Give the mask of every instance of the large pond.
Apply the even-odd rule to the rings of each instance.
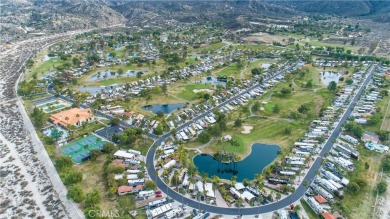
[[[159,104],[147,105],[142,107],[143,109],[151,111],[156,114],[158,111],[162,111],[164,114],[168,114],[175,110],[183,108],[186,105],[181,103],[177,103],[175,104]]]
[[[234,163],[223,163],[217,160],[213,156],[206,154],[201,154],[194,157],[193,161],[198,170],[203,173],[207,173],[209,177],[215,175],[222,179],[226,179],[230,180],[234,174],[237,176],[237,181],[242,183],[243,179],[253,180],[257,173],[262,173],[263,169],[267,166],[277,157],[277,153],[281,148],[277,145],[273,145],[256,143],[252,145],[252,150],[249,156],[238,162]]]
[[[222,81],[212,76],[207,76],[203,78],[200,82],[202,83],[206,83],[214,85],[215,88],[218,84],[219,84],[223,86],[224,87],[226,86],[226,82],[224,81]]]
[[[333,72],[321,72],[321,82],[325,85],[330,85],[328,84],[332,81],[336,81],[334,82],[338,83],[339,79],[342,75],[341,73]]]
[[[102,71],[92,76],[86,81],[91,82],[93,82],[94,81],[118,77],[120,75],[116,72],[110,71]],[[121,77],[123,77],[136,76],[138,72],[139,71],[129,70],[121,75]],[[143,72],[140,73],[143,74]]]

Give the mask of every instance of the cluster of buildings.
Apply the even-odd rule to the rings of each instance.
[[[208,101],[202,105],[195,105],[172,117],[167,120],[168,125],[170,128],[174,128],[191,120],[200,114],[208,111],[215,106],[218,105],[218,110],[224,113],[227,113],[239,106],[244,106],[249,100],[257,97],[264,93],[267,88],[274,87],[272,86],[285,78],[282,74],[276,75],[270,80],[258,87],[254,87],[258,82],[254,80],[246,80],[239,86],[230,88],[219,94],[213,96],[214,101],[213,102]],[[187,141],[194,137],[209,126],[217,122],[214,112],[210,112],[203,117],[196,120],[177,132],[175,136],[177,140]],[[296,63],[286,67],[290,72],[303,66],[303,63]]]
[[[374,63],[371,61],[366,61],[358,62],[360,61],[340,60],[330,60],[321,58],[317,58],[313,63],[313,66],[326,67],[341,67],[347,64],[352,67],[356,67],[362,64],[364,66],[368,66]]]
[[[118,150],[113,154],[114,158],[112,161],[112,165],[119,167],[122,167],[126,170],[122,173],[115,174],[114,179],[116,180],[123,179],[127,179],[127,184],[118,186],[117,191],[118,195],[133,194],[137,194],[137,198],[138,197],[142,199],[150,197],[155,195],[155,191],[151,190],[144,190],[144,186],[145,180],[149,179],[147,173],[141,163],[145,161],[144,155],[143,157],[140,152],[136,150],[129,149],[127,150]]]

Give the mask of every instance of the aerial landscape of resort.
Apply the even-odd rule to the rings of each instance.
[[[347,1],[156,1],[74,1],[5,0],[0,2],[1,11],[0,114],[0,218],[103,218],[168,219],[172,218],[199,219],[213,218],[308,219],[390,218],[390,88],[390,2],[365,0]]]

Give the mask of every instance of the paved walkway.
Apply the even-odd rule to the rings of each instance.
[[[227,208],[228,206],[224,200],[220,192],[218,191],[220,190],[216,190],[215,192],[216,198],[216,205],[220,207],[225,207]]]

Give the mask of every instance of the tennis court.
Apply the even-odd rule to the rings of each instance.
[[[91,135],[71,143],[63,147],[61,151],[64,155],[68,155],[71,156],[73,161],[77,163],[81,163],[89,158],[89,152],[92,150],[102,150],[103,146],[106,142],[99,138],[93,135]]]
[[[63,100],[56,98],[57,99],[52,99],[48,102],[40,103],[35,106],[41,109],[46,113],[50,113],[61,110],[65,108],[70,106],[71,104]]]

